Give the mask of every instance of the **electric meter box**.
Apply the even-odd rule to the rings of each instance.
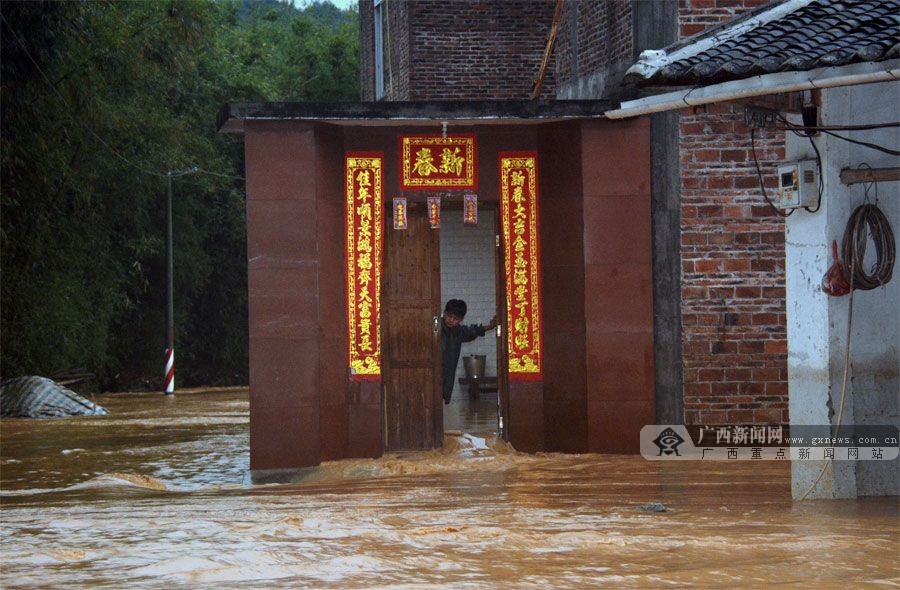
[[[818,172],[815,160],[809,159],[778,166],[778,198],[775,204],[779,209],[791,209],[803,207],[815,207],[818,202]]]

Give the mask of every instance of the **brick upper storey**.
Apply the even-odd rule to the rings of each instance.
[[[381,3],[382,17],[387,23],[382,59],[385,67],[385,100],[529,99],[543,55],[555,6],[554,0],[470,0],[460,1],[414,0],[390,1]],[[374,22],[372,1],[360,2],[362,77],[362,100],[374,100]],[[541,98],[552,98],[556,95],[554,73],[551,67],[543,84]]]

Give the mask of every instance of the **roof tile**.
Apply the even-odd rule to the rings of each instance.
[[[704,51],[654,70],[648,78],[642,78],[640,74],[628,74],[642,84],[690,85],[714,83],[774,72],[806,70],[818,67],[845,65],[860,62],[882,61],[895,57],[900,49],[900,0],[843,1],[835,0],[817,0],[782,17],[760,25],[744,33],[723,41]]]

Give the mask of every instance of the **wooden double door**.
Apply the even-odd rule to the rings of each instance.
[[[443,409],[440,342],[442,302],[440,256],[440,229],[431,229],[423,208],[425,204],[409,203],[408,230],[392,230],[392,218],[386,217],[383,281],[382,286],[382,375],[384,386],[384,442],[387,451],[439,448],[443,440]],[[505,379],[499,378],[501,414],[506,414]],[[497,273],[497,301],[503,301],[500,280],[499,256],[494,256]],[[498,305],[498,317],[503,324],[503,305]],[[504,363],[498,362],[498,374],[505,375]],[[502,352],[497,357],[506,358]]]

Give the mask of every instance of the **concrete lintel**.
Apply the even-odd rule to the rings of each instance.
[[[477,125],[496,123],[534,122],[546,122],[570,119],[603,118],[606,111],[613,107],[613,102],[606,100],[486,100],[482,101],[424,101],[406,102],[398,101],[327,103],[280,103],[276,102],[256,103],[226,103],[218,113],[217,127],[220,132],[242,133],[244,121],[263,120],[290,121],[315,121],[347,125],[405,125],[418,122],[432,123],[446,121],[456,124]]]

